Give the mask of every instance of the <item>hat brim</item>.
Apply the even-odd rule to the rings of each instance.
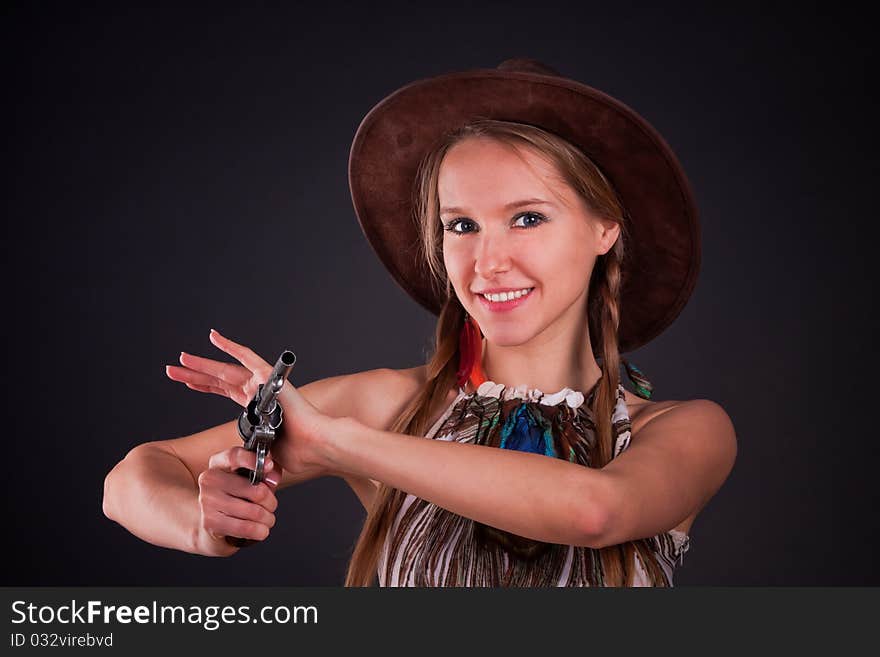
[[[423,307],[438,315],[445,300],[436,295],[421,259],[419,230],[412,211],[413,187],[419,163],[444,134],[477,117],[529,123],[550,131],[582,149],[602,170],[616,189],[629,218],[620,307],[619,350],[627,353],[651,341],[677,318],[694,289],[700,265],[700,230],[696,206],[688,179],[671,148],[649,123],[626,105],[602,92],[570,79],[534,73],[484,69],[448,74],[407,84],[378,103],[363,119],[353,140],[349,160],[349,183],[355,212],[368,242],[399,285]]]

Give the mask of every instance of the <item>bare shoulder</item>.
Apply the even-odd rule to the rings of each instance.
[[[660,449],[678,451],[679,462],[686,460],[699,464],[706,493],[698,507],[685,519],[674,528],[687,534],[699,512],[708,500],[721,486],[733,467],[737,453],[737,441],[734,426],[728,414],[720,404],[708,399],[648,401],[626,392],[625,397],[631,420],[633,446],[641,444],[651,450]]]
[[[738,450],[735,428],[728,414],[720,404],[707,398],[676,402],[653,415],[643,424],[638,439],[633,431],[633,443],[647,442],[657,449],[677,451],[680,463],[694,463],[694,468],[702,471],[705,487],[709,492],[709,497],[717,491],[732,470]]]
[[[421,390],[424,385],[426,365],[402,369],[382,368],[370,371],[369,376],[364,382],[366,389],[360,400],[358,412],[358,419],[369,426],[385,430],[389,429],[410,402]]]
[[[639,397],[625,390],[625,399],[630,417],[633,439],[639,433],[641,429],[651,423],[653,428],[657,424],[653,422],[670,411],[675,410],[674,417],[677,422],[683,421],[723,430],[732,429],[732,422],[723,407],[716,402],[706,399],[649,401]]]
[[[630,414],[633,443],[649,435],[653,441],[668,434],[693,436],[695,449],[703,449],[714,451],[722,458],[734,459],[736,452],[736,436],[733,424],[728,414],[722,406],[716,402],[708,399],[676,400],[653,402],[639,398],[626,391],[626,400]]]
[[[382,368],[368,372],[360,384],[366,390],[360,398],[354,416],[362,422],[372,427],[388,430],[410,402],[424,387],[427,382],[427,365],[421,365],[416,367],[401,369]],[[447,393],[445,401],[432,409],[427,425],[431,428],[458,395],[458,389],[453,386]]]

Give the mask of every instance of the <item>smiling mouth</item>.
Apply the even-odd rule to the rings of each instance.
[[[494,293],[490,294],[478,294],[477,296],[481,297],[486,301],[490,303],[503,303],[523,298],[529,295],[535,288],[531,287],[498,294]]]

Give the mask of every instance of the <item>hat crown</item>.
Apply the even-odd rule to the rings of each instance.
[[[523,57],[518,57],[505,60],[497,66],[497,70],[508,72],[515,72],[534,73],[557,77],[562,77],[560,73],[542,63],[535,59]]]

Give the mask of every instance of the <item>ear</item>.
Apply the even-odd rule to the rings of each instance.
[[[620,235],[620,224],[614,221],[603,218],[596,218],[594,222],[594,226],[597,242],[597,255],[603,255],[611,249]]]

